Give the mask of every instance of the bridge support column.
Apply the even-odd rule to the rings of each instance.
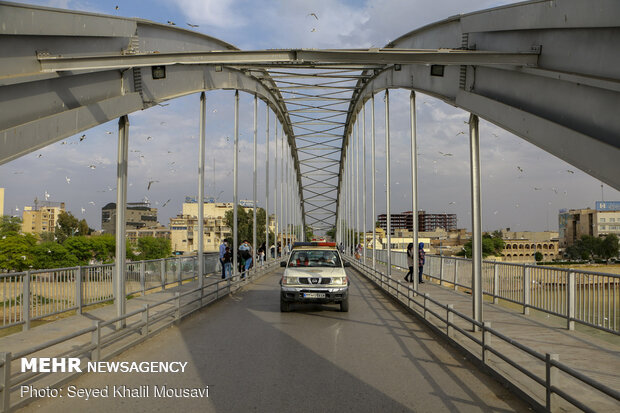
[[[275,132],[274,139],[275,152],[274,163],[274,238],[275,252],[274,256],[277,261],[278,255],[279,226],[278,223],[279,216],[278,201],[278,131],[277,116],[276,121],[274,125]]]
[[[418,237],[419,225],[417,217],[418,204],[417,195],[417,150],[416,115],[415,92],[411,90],[410,97],[410,111],[411,133],[411,160],[412,182],[412,210],[413,232],[413,255],[414,273],[412,274],[414,291],[418,289],[418,275],[417,275],[419,255],[419,250]]]
[[[367,206],[366,185],[367,187],[366,178],[366,152],[365,117],[365,103],[362,107],[362,155],[363,153],[362,162],[362,170],[363,183],[362,181],[363,189],[362,193],[363,205],[363,217],[362,221],[363,231],[363,240],[362,244],[363,248],[363,261],[364,265],[367,265],[366,258],[367,260],[367,246],[366,233],[367,229],[366,225],[367,215]]]
[[[257,257],[257,212],[256,208],[257,198],[257,129],[258,107],[258,99],[256,94],[254,97],[254,104],[253,143],[253,227],[252,250],[253,269],[258,268]]]
[[[472,233],[472,291],[473,319],[481,323],[483,319],[482,312],[482,244],[481,217],[480,172],[479,139],[479,121],[478,116],[471,114],[469,119],[470,153],[471,187]],[[479,327],[474,324],[473,331],[479,331]]]
[[[270,140],[269,117],[269,107],[270,106],[266,105],[266,157],[265,180],[265,212],[266,216],[265,231],[265,264],[269,261],[270,252],[269,233],[269,161],[270,157],[269,152]]]
[[[389,148],[390,150],[389,111],[389,91],[386,89],[384,100],[385,102],[385,145],[386,167],[386,205],[387,225],[387,229],[386,233],[387,237],[387,271],[386,271],[388,278],[391,278],[391,227],[390,190],[390,155]]]
[[[239,93],[236,89],[234,100],[234,145],[233,168],[233,246],[232,250],[233,262],[233,277],[238,271],[238,262],[237,258],[238,244],[238,234],[237,236],[238,226],[237,222],[238,216],[238,152],[239,120]]]
[[[206,111],[206,98],[204,90],[200,96],[200,125],[199,152],[198,185],[198,246],[197,250],[198,276],[198,284],[201,290],[200,294],[202,299],[203,290],[202,292],[204,271],[204,182],[205,160],[205,133]]]
[[[373,231],[372,229],[373,236],[372,265],[373,271],[376,271],[376,224],[374,220],[376,216],[375,205],[375,136],[375,113],[374,94],[372,94],[371,99],[371,169],[372,173],[371,186],[372,210],[372,219]]]
[[[119,118],[118,129],[117,181],[116,223],[116,246],[114,286],[115,303],[118,317],[125,315],[125,277],[126,257],[125,216],[127,196],[128,143],[129,135],[129,122],[127,114]],[[117,328],[123,328],[126,324],[126,320],[122,319],[117,322]]]

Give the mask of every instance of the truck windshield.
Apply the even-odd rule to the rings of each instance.
[[[338,255],[336,251],[314,250],[294,250],[291,254],[288,266],[293,267],[341,267],[342,265]]]

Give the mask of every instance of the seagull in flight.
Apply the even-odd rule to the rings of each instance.
[[[567,170],[565,171],[571,174],[574,174],[574,171],[570,170]]]
[[[320,20],[319,19],[316,13],[310,13],[306,16],[311,16],[315,18],[316,20]]]
[[[154,183],[158,183],[160,181],[156,180],[152,180],[148,182],[147,190],[150,190],[151,185]]]
[[[187,23],[187,25],[194,28],[199,27],[199,25],[195,24]]]
[[[444,153],[440,151],[438,153],[444,156],[453,156],[453,154],[451,153]]]
[[[166,22],[170,25],[174,25],[173,26],[177,24],[169,20]]]
[[[517,166],[517,168],[520,172],[524,172],[524,170],[519,166]]]
[[[162,208],[166,206],[171,200],[172,199],[168,199],[162,206]]]
[[[80,138],[79,140],[80,142],[84,140],[86,138],[86,134],[83,134]]]
[[[67,184],[70,184],[71,178],[67,177],[65,177]]]

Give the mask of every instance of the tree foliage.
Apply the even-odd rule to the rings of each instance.
[[[169,239],[152,237],[143,237],[138,239],[137,247],[139,259],[144,260],[156,259],[169,257],[171,254],[171,242]]]
[[[501,256],[505,244],[501,236],[501,232],[496,231],[492,234],[484,233],[482,239],[482,254],[483,258],[490,256]],[[472,242],[470,239],[464,246],[464,250],[458,253],[457,255],[463,256],[470,258],[472,257]]]
[[[55,242],[44,242],[37,245],[32,248],[31,253],[33,257],[33,268],[38,269],[59,268],[78,266],[80,263],[77,257],[70,252],[66,247]]]
[[[33,256],[31,250],[36,244],[37,240],[35,236],[31,234],[20,234],[16,233],[11,231],[0,237],[0,268],[10,271],[23,271],[29,269],[33,264]]]
[[[248,240],[251,244],[253,237],[253,213],[252,209],[245,210],[242,206],[238,206],[237,217],[237,234],[239,245],[244,240]],[[265,230],[266,216],[264,208],[257,208],[257,243],[259,247],[265,240]],[[233,210],[228,210],[225,214],[224,221],[225,225],[229,227],[232,232],[233,226]],[[253,246],[256,250],[258,246]]]
[[[586,235],[584,235],[571,246],[567,248],[566,252],[571,258],[576,259],[590,260],[597,258],[607,259],[618,256],[619,250],[619,244],[618,237],[614,234],[608,234],[606,237],[602,238]]]
[[[0,217],[0,237],[5,236],[18,234],[21,230],[22,223],[22,219],[18,217],[14,217],[2,215]]]

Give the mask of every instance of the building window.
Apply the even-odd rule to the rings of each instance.
[[[610,217],[609,222],[615,222],[615,218],[611,218]]]
[[[605,219],[606,218],[600,218],[600,222],[606,222]]]
[[[602,225],[601,228],[601,230],[606,230],[606,226],[604,225]],[[610,228],[611,230],[611,227]]]

